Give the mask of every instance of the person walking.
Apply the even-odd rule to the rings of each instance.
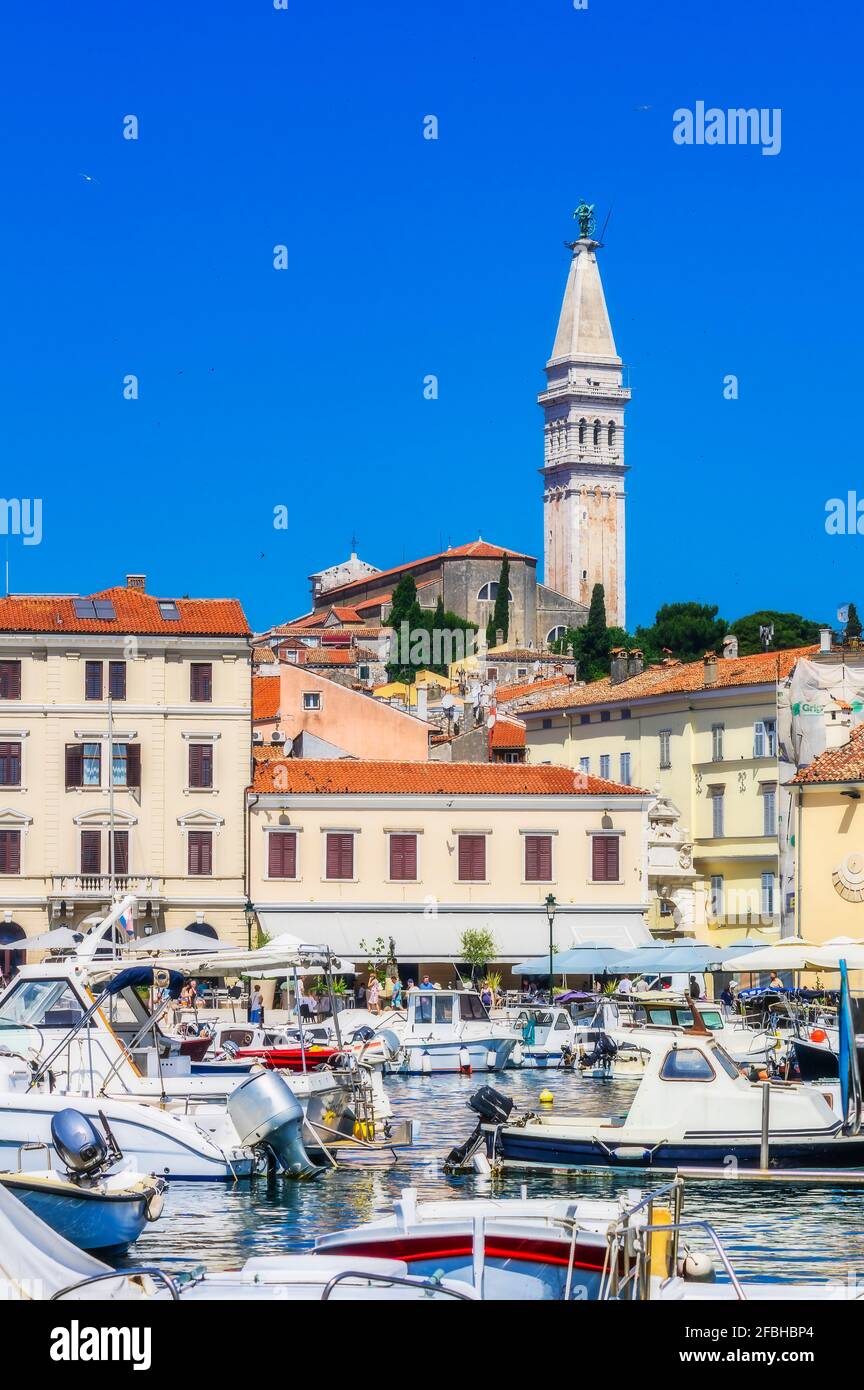
[[[369,1011],[375,1014],[380,1013],[380,1006],[379,1001],[380,989],[379,982],[376,975],[370,974],[368,981],[366,994],[367,998],[367,1007]]]
[[[397,1010],[402,1008],[402,984],[401,979],[397,976],[392,982],[393,987],[391,1001],[391,1008]]]

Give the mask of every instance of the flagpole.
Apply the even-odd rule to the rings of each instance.
[[[113,766],[114,753],[113,738],[113,705],[109,684],[108,705],[108,762],[109,784],[109,836],[108,855],[110,904],[113,909],[115,897],[114,829],[114,789]],[[116,954],[115,929],[112,925],[112,940],[115,944],[112,954]]]

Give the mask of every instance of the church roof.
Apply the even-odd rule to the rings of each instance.
[[[567,359],[581,359],[591,363],[600,360],[619,361],[614,340],[595,252],[598,243],[583,237],[573,245],[573,253],[556,336],[550,360]]]
[[[479,537],[475,541],[395,566],[328,589],[327,598],[330,603],[336,594],[345,595],[353,589],[362,589],[372,582],[376,583],[383,578],[391,576],[397,578],[417,568],[439,561],[443,562],[461,559],[502,560],[506,557],[512,560],[521,560],[535,563],[535,557],[487,542]],[[370,603],[371,599],[365,604],[352,605],[359,611]]]

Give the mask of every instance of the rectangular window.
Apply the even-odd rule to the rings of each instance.
[[[0,785],[5,787],[20,786],[21,782],[21,742],[13,743],[0,743]]]
[[[666,769],[671,768],[671,735],[672,731],[668,729],[659,730],[659,765],[661,769]]]
[[[194,702],[212,702],[212,663],[190,663],[190,699]]]
[[[458,878],[460,882],[485,881],[486,877],[486,836],[466,834],[458,836]]]
[[[579,760],[580,771],[585,775],[590,775],[590,756],[582,756]]]
[[[763,789],[763,834],[767,836],[775,836],[777,827],[776,818],[776,786],[767,784]]]
[[[631,710],[628,708],[623,708],[620,712],[620,718],[623,720],[627,720],[631,718]]]
[[[757,720],[754,724],[754,747],[753,754],[754,758],[772,757],[776,756],[776,719]]]
[[[764,721],[767,744],[767,756],[775,758],[777,750],[776,727],[776,719],[772,718]]]
[[[190,788],[202,789],[213,788],[213,745],[209,743],[203,744],[189,744],[189,780],[188,784]]]
[[[101,744],[93,742],[83,744],[83,778],[81,786],[101,786]]]
[[[710,793],[712,804],[712,838],[724,838],[725,808],[725,788],[713,788]]]
[[[609,780],[610,775],[610,770],[611,764],[610,755],[601,755],[599,761],[599,774],[601,778]]]
[[[724,754],[723,749],[724,724],[714,724],[711,731],[712,735],[712,761],[716,762],[723,761]]]
[[[617,882],[619,878],[620,859],[619,854],[619,836],[593,835],[592,840],[592,879],[596,882]]]
[[[268,878],[296,879],[297,875],[297,833],[289,831],[273,831],[268,833]]]
[[[303,710],[316,711],[321,710],[321,696],[320,692],[305,692],[303,695]]]
[[[328,880],[354,880],[354,835],[349,833],[331,833],[326,835],[326,864],[325,875]]]
[[[389,839],[389,876],[391,880],[400,881],[414,881],[418,878],[417,869],[417,836],[413,834],[390,834]]]
[[[82,830],[80,846],[81,852],[81,874],[86,875],[101,875],[101,847],[102,835],[100,830]]]
[[[541,724],[542,729],[547,730],[552,728],[552,718],[543,718]]]
[[[580,715],[580,725],[586,725],[590,723],[590,714],[584,713]]]
[[[85,661],[85,699],[100,701],[103,693],[103,663],[99,661]]]
[[[20,874],[21,850],[21,830],[0,830],[0,873],[11,874]]]
[[[0,665],[0,699],[7,699],[12,700],[21,698],[21,662],[17,660],[1,660]]]
[[[212,831],[188,831],[188,875],[193,876],[208,876],[212,874]]]
[[[126,699],[126,661],[110,661],[109,666],[109,695],[112,700],[118,700],[122,701]]]
[[[712,875],[710,882],[710,892],[709,911],[712,919],[722,919],[725,914],[725,897],[724,880],[722,875]]]
[[[766,872],[761,875],[762,897],[762,913],[763,917],[773,917],[774,913],[775,885],[775,875],[771,872]]]
[[[525,835],[524,840],[525,866],[525,881],[530,882],[552,882],[552,837],[548,835]]]
[[[114,744],[112,748],[112,782],[113,786],[136,788],[140,786],[140,745],[130,744]]]
[[[114,831],[113,844],[113,852],[114,856],[113,867],[114,874],[124,876],[129,873],[129,832],[124,830]]]
[[[611,718],[611,711],[605,710],[601,711],[600,718],[601,722],[610,722]]]
[[[631,785],[631,756],[630,752],[622,752],[620,755],[620,775],[619,780],[622,785]]]

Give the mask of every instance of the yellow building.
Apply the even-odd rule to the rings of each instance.
[[[842,936],[864,941],[864,725],[852,727],[847,744],[827,750],[796,774],[791,784],[796,865],[795,884],[798,934],[809,941],[818,943]]]
[[[650,798],[635,789],[574,776],[568,768],[459,763],[305,760],[259,763],[249,798],[250,893],[262,925],[270,936],[287,932],[309,943],[322,942],[352,960],[370,953],[376,940],[393,941],[402,965],[448,967],[439,978],[450,978],[467,928],[491,930],[502,965],[543,954],[550,949],[546,897],[555,898],[554,943],[562,951],[584,941],[631,947],[651,941],[644,920],[646,904],[646,814]]]
[[[90,914],[103,914],[114,895],[136,894],[136,931],[208,923],[220,935],[244,939],[244,800],[250,765],[251,687],[249,628],[237,600],[158,599],[146,593],[144,576],[129,576],[126,585],[89,596],[12,596],[0,600],[0,965],[16,941],[62,923],[75,926]]]
[[[722,945],[758,931],[769,941],[779,929],[777,811],[777,679],[788,674],[799,652],[791,651],[740,658],[733,655],[687,663],[670,660],[644,670],[639,653],[613,655],[611,677],[596,682],[544,691],[507,707],[526,723],[529,763],[562,762],[582,772],[652,789],[677,808],[686,839],[692,846],[695,881],[653,904],[652,928],[664,925],[659,913],[673,914],[676,926]]]

